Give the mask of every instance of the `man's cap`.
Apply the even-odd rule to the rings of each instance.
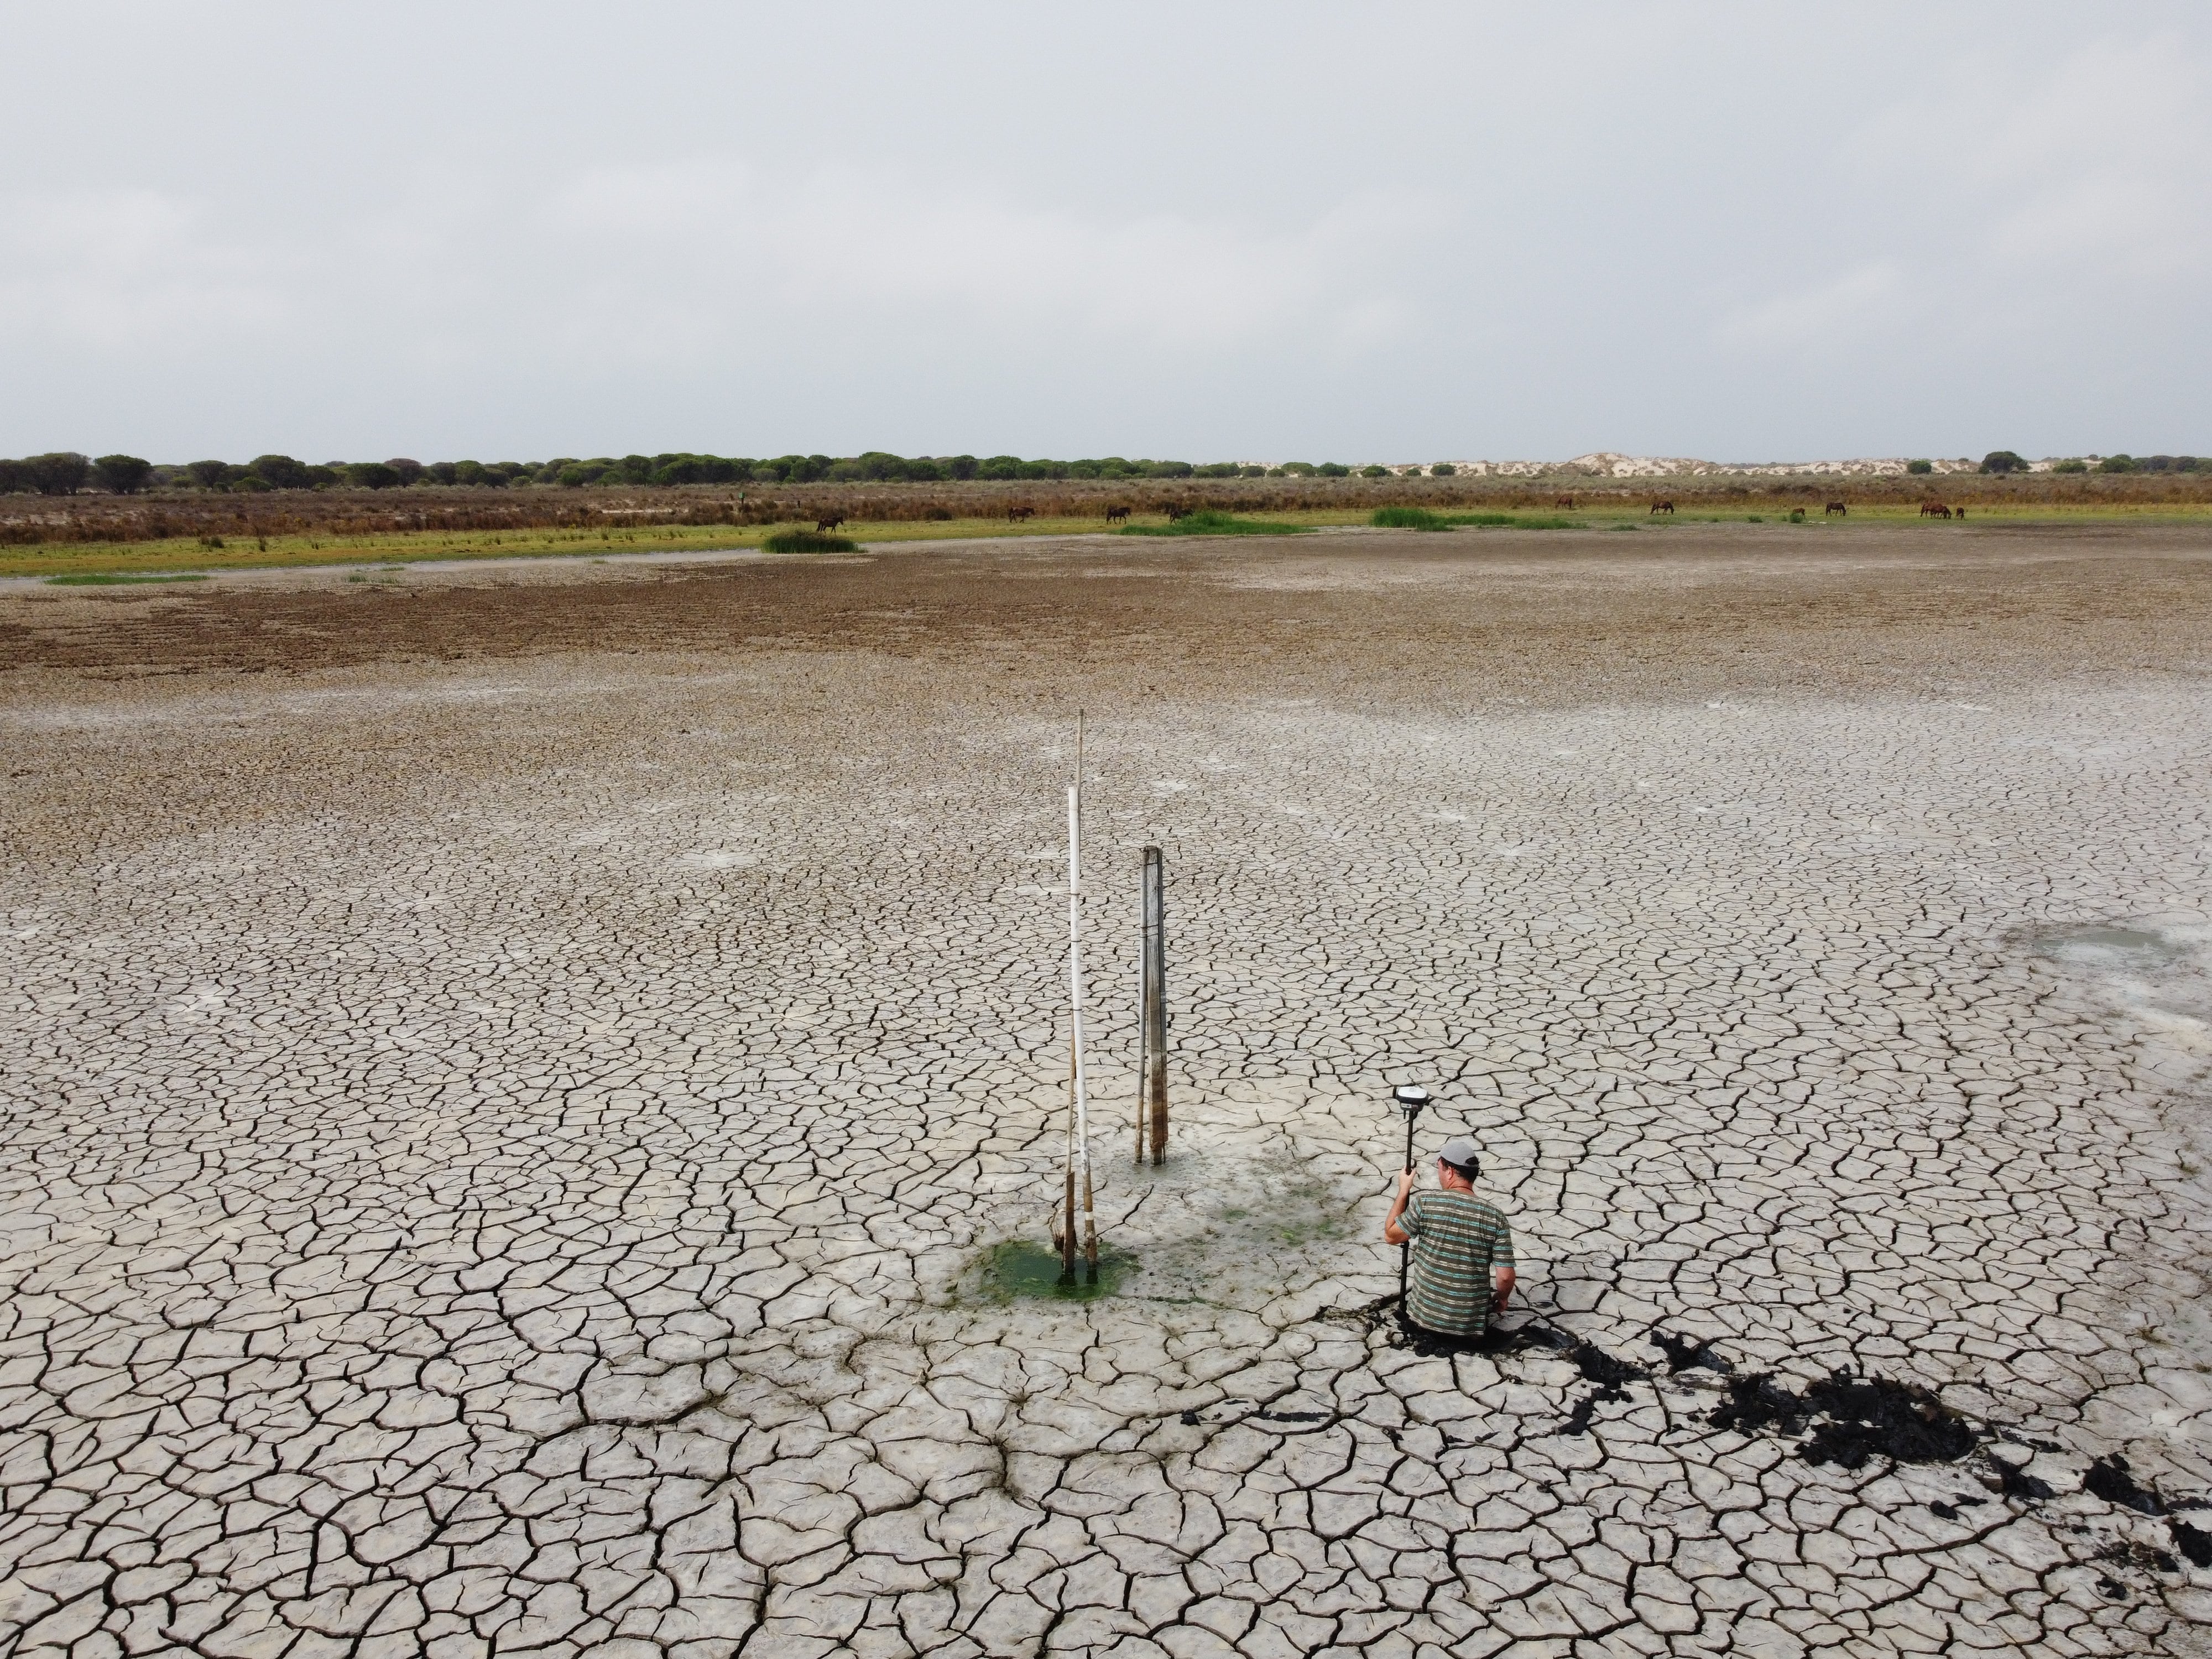
[[[1479,1166],[1479,1146],[1470,1137],[1462,1136],[1447,1140],[1438,1154],[1446,1162],[1463,1169],[1472,1169]]]

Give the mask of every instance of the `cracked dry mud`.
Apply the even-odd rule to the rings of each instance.
[[[261,1655],[1405,1655],[2201,1651],[2212,1516],[2205,1107],[2209,540],[2203,533],[1683,528],[1643,536],[1330,536],[1273,544],[975,544],[812,563],[620,564],[226,578],[194,594],[0,594],[5,1159],[0,1161],[0,1653]],[[1419,1352],[1377,1314],[1396,1265],[1378,1238],[1400,1079],[1437,1091],[1424,1142],[1470,1126],[1521,1246],[1517,1334],[1484,1351]],[[1080,1305],[993,1295],[989,1251],[1046,1232],[1064,1062],[1057,823],[1075,707],[1089,709],[1099,1199],[1107,1238],[1137,1258],[1120,1294]],[[1176,1135],[1164,1171],[1128,1163],[1138,847],[1168,855]],[[1959,1455],[1907,1462],[1806,1403],[1881,1395]]]

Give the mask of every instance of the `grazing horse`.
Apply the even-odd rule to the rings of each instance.
[[[1118,523],[1125,523],[1130,517],[1130,508],[1126,506],[1117,505],[1109,507],[1105,512],[1104,518],[1109,524]]]
[[[1170,504],[1164,507],[1163,510],[1169,523],[1172,524],[1190,514],[1193,510],[1188,507]]]
[[[1848,516],[1848,505],[1843,501],[1831,501],[1824,507],[1824,518],[1829,516]]]
[[[1922,502],[1919,511],[1922,517],[1935,517],[1948,520],[1954,516],[1952,509],[1940,501],[1930,500]]]
[[[1671,516],[1675,513],[1675,504],[1670,500],[1658,500],[1652,502],[1649,513],[1653,515],[1664,513]]]
[[[1034,507],[1025,506],[1016,506],[1007,508],[1007,515],[1010,522],[1017,522],[1027,520],[1035,515]]]
[[[817,533],[828,533],[841,526],[845,520],[845,515],[840,513],[824,515],[817,519],[816,528]]]
[[[1575,507],[1575,500],[1572,495],[1563,495],[1555,496],[1553,503],[1553,507],[1571,510]]]
[[[1962,506],[1954,510],[1954,516],[1957,519],[1962,520],[1966,517],[1966,508]]]

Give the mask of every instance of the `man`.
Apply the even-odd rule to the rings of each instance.
[[[1388,1243],[1412,1245],[1404,1315],[1407,1323],[1422,1333],[1456,1340],[1479,1338],[1485,1333],[1490,1317],[1504,1310],[1516,1279],[1510,1229],[1500,1211],[1473,1192],[1473,1182],[1480,1171],[1478,1150],[1471,1138],[1457,1137],[1445,1143],[1437,1163],[1438,1190],[1413,1193],[1414,1170],[1403,1171],[1383,1231]]]

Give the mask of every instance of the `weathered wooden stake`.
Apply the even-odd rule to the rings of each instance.
[[[1138,1119],[1141,1143],[1146,1116],[1149,1115],[1152,1161],[1156,1168],[1164,1163],[1168,1132],[1164,962],[1164,859],[1160,847],[1146,846],[1142,854],[1143,945],[1142,950],[1142,1098]]]

